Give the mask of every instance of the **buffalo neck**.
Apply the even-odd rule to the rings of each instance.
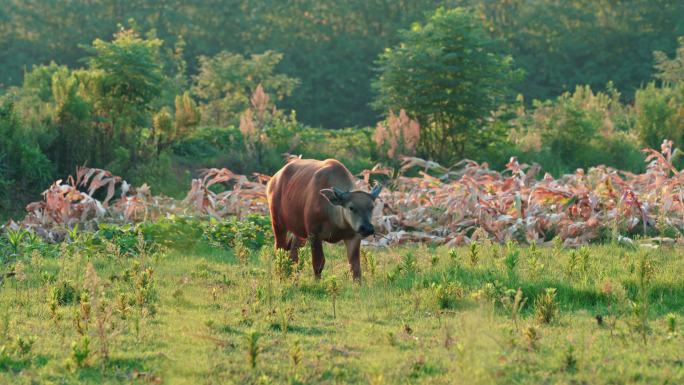
[[[329,204],[327,206],[328,215],[333,225],[336,229],[343,230],[349,230],[350,228],[349,224],[345,220],[344,212],[344,208],[341,206]]]

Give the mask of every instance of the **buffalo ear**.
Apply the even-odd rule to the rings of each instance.
[[[376,184],[370,193],[371,197],[375,200],[379,195],[382,189],[382,185],[378,184]]]
[[[331,189],[324,189],[320,190],[320,194],[326,198],[331,204],[336,205],[342,205],[346,204],[349,197],[349,193],[341,190],[335,187]]]

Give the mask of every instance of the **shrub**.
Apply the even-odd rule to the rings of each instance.
[[[172,151],[174,155],[182,156],[194,161],[198,161],[207,160],[233,149],[238,149],[243,146],[241,133],[235,126],[229,126],[220,128],[212,126],[204,126],[197,129],[188,135],[174,142],[171,146]],[[235,171],[243,172],[236,168]]]
[[[62,306],[67,305],[74,303],[79,296],[78,292],[74,285],[68,280],[62,280],[57,282],[55,286],[51,287],[50,292],[50,298],[56,302],[57,304]]]
[[[42,187],[47,185],[51,182],[54,171],[53,164],[41,150],[36,139],[37,133],[31,132],[21,121],[12,96],[5,96],[0,98],[0,184],[12,188],[0,190],[0,211],[6,211],[13,206],[11,200],[18,199],[21,203],[25,198],[24,196],[38,193]]]
[[[657,149],[665,139],[673,140],[676,147],[682,148],[684,144],[684,82],[670,86],[658,87],[652,82],[643,88],[636,91],[634,109],[636,122],[635,127],[636,132],[645,146]]]
[[[199,109],[196,103],[191,97],[189,92],[185,91],[182,95],[177,95],[175,98],[175,112],[174,121],[176,138],[181,138],[186,136],[191,132],[199,125],[201,117]]]
[[[377,265],[376,258],[372,251],[366,249],[362,249],[360,252],[361,261],[364,271],[368,273],[372,277],[376,276],[375,275]],[[307,253],[302,252],[302,255],[307,255]]]
[[[90,340],[88,336],[84,335],[79,342],[74,341],[71,345],[71,359],[76,368],[80,368],[84,367],[88,365],[88,361],[91,354],[90,345]]]
[[[408,276],[414,275],[418,270],[418,264],[417,259],[414,253],[409,251],[402,258],[400,264],[397,268],[404,274]]]
[[[678,47],[675,53],[675,58],[670,59],[665,52],[659,51],[654,52],[655,63],[656,61],[655,67],[658,71],[656,77],[664,83],[667,84],[676,84],[684,81],[684,37],[678,37]]]
[[[630,111],[620,103],[620,94],[609,84],[608,91],[595,93],[587,86],[578,86],[573,93],[565,93],[555,100],[542,102],[535,101],[533,110],[528,113],[521,106],[510,123],[513,129],[508,138],[519,149],[521,161],[540,163],[545,170],[560,174],[574,171],[578,167],[586,168],[602,164],[632,171],[643,171],[643,157],[641,153],[639,139],[630,131],[633,125]]]
[[[122,255],[128,255],[130,256],[137,255],[138,233],[137,226],[128,224],[121,225],[111,224],[100,224],[95,238],[101,242],[106,241],[112,242],[117,247],[116,251]]]
[[[464,290],[462,286],[455,282],[449,282],[447,283],[443,283],[435,284],[434,282],[431,286],[438,305],[440,309],[451,309],[455,307],[457,299],[462,298],[464,294]]]
[[[15,338],[14,344],[16,351],[22,356],[28,356],[31,351],[37,339],[38,338],[34,336],[24,337],[19,336]]]
[[[336,301],[341,289],[340,285],[336,276],[332,275],[326,280],[326,290],[332,301],[333,313],[333,318],[336,318]]]
[[[274,257],[274,267],[276,275],[282,280],[289,279],[287,278],[291,277],[294,271],[294,263],[290,258],[289,254],[286,250],[280,249],[276,249]]]
[[[351,128],[335,130],[307,127],[300,124],[294,114],[286,115],[279,111],[267,112],[267,119],[257,122],[252,113],[252,123],[260,127],[259,143],[255,142],[256,134],[249,134],[247,126],[243,126],[244,134],[238,127],[230,126],[224,128],[206,127],[198,128],[195,132],[171,145],[172,154],[182,157],[182,163],[191,163],[197,166],[213,167],[219,164],[227,164],[232,171],[244,174],[255,172],[272,174],[284,165],[283,153],[302,155],[305,158],[323,159],[334,158],[345,164],[354,174],[374,166],[375,149],[370,128]],[[257,143],[259,147],[257,160],[256,147]],[[245,138],[247,132],[252,138]],[[247,151],[248,146],[253,150]]]
[[[270,223],[270,218],[264,215],[252,214],[241,220],[234,216],[222,221],[217,221],[211,218],[207,224],[203,224],[203,235],[211,244],[226,248],[235,246],[236,237],[239,233],[240,240],[243,245],[253,250],[258,250],[264,245],[271,234]]]
[[[259,340],[261,336],[259,332],[253,331],[246,335],[246,347],[249,365],[253,371],[256,367],[257,363],[257,359],[262,350],[259,344]]]
[[[155,221],[144,222],[134,225],[100,224],[96,236],[100,242],[109,241],[115,244],[123,255],[138,256],[138,234],[143,234],[145,242],[145,252],[154,253],[159,245],[163,245],[180,249],[188,249],[203,240],[213,246],[226,249],[236,247],[236,236],[239,236],[242,244],[249,249],[258,250],[269,241],[271,234],[269,217],[257,214],[251,214],[242,219],[230,217],[220,221],[214,218],[206,219],[176,215],[162,217]]]
[[[535,299],[534,303],[535,313],[535,317],[538,322],[547,324],[550,323],[558,317],[559,311],[558,304],[556,300],[556,288],[547,288],[544,292]]]

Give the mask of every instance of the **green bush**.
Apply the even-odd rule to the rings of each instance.
[[[161,245],[178,249],[188,249],[203,241],[215,247],[230,248],[235,246],[236,236],[241,239],[242,244],[253,250],[259,249],[270,241],[271,232],[270,227],[270,217],[261,215],[253,214],[241,219],[231,217],[220,221],[213,218],[207,219],[194,217],[173,215],[153,221],[144,222],[134,225],[100,224],[95,239],[112,241],[119,249],[122,254],[137,255],[139,251],[139,233],[144,237],[145,246],[150,248],[149,253],[154,245]]]
[[[544,170],[557,174],[573,172],[577,168],[587,168],[602,164],[630,171],[643,171],[643,157],[639,140],[630,130],[630,111],[619,102],[620,95],[609,86],[610,91],[606,93],[594,93],[588,86],[578,87],[574,93],[566,93],[554,101],[536,102],[533,112],[519,111],[511,123],[513,127],[509,139],[516,147],[516,153],[524,162],[540,164]]]
[[[365,169],[372,168],[374,164],[373,157],[375,150],[374,144],[371,138],[372,132],[372,128],[349,128],[337,130],[330,130],[311,128],[307,128],[300,132],[300,143],[297,147],[294,153],[300,153],[306,158],[324,159],[333,158],[340,160],[353,173],[357,173]]]
[[[115,224],[103,224],[105,223],[99,225],[95,237],[96,241],[102,242],[106,240],[115,244],[118,248],[121,254],[137,254],[136,250],[136,246],[138,242],[138,235],[137,226],[128,224],[121,225]]]
[[[236,127],[232,126],[222,128],[211,126],[198,128],[194,133],[175,142],[172,147],[173,154],[194,160],[200,160],[215,157],[232,149],[240,148],[243,146],[242,139],[242,135]]]
[[[153,222],[144,222],[139,224],[138,228],[142,233],[146,240],[167,246],[179,249],[188,249],[195,245],[202,237],[204,233],[203,222],[197,218],[186,216],[179,216],[173,215],[161,218]]]
[[[279,122],[266,130],[267,136],[263,150],[261,165],[257,164],[244,149],[245,145],[242,133],[236,128],[232,126],[224,128],[204,127],[175,143],[172,148],[176,163],[192,165],[197,168],[208,167],[226,167],[235,172],[246,174],[257,172],[272,174],[285,164],[283,153],[301,155],[305,158],[323,159],[332,158],[340,160],[355,174],[374,165],[374,144],[371,139],[371,128],[351,128],[336,130],[330,130],[302,126],[291,117]]]
[[[635,97],[635,108],[636,132],[643,143],[650,148],[659,149],[664,139],[674,140],[675,147],[683,148],[684,144],[684,82],[671,86],[656,87],[655,83],[649,83],[647,86],[637,91]]]
[[[225,125],[238,123],[240,114],[250,105],[250,98],[258,86],[262,85],[268,94],[280,100],[284,97],[290,95],[299,83],[297,79],[281,74],[275,73],[276,67],[283,57],[281,53],[273,51],[267,51],[260,54],[253,54],[248,58],[241,55],[223,51],[212,57],[200,56],[198,74],[194,77],[193,92],[203,100],[200,106],[203,121],[210,124]]]
[[[197,164],[181,162],[167,151],[163,151],[159,156],[133,166],[126,174],[130,177],[129,182],[135,186],[140,186],[146,183],[151,187],[151,191],[155,195],[161,194],[179,199],[185,198],[191,184],[193,174],[198,166]]]
[[[0,212],[12,212],[17,206],[22,207],[26,202],[27,196],[36,195],[51,182],[54,175],[54,168],[52,163],[41,150],[36,139],[23,124],[15,107],[14,98],[11,94],[0,98],[0,185],[8,188],[0,188]]]
[[[241,240],[242,244],[254,250],[259,249],[266,244],[267,240],[271,233],[270,224],[270,218],[266,216],[252,214],[242,220],[233,217],[223,221],[217,221],[213,219],[207,223],[203,223],[203,237],[211,244],[220,247],[227,248],[234,247],[237,235]]]
[[[71,304],[77,301],[77,300],[80,295],[78,291],[72,282],[65,280],[61,280],[54,286],[50,288],[50,299],[58,304],[62,306]]]

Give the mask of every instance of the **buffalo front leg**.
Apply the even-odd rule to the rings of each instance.
[[[360,281],[361,277],[360,256],[360,249],[361,237],[357,236],[351,239],[345,240],[346,247],[348,260],[354,281]]]
[[[311,238],[310,241],[312,253],[312,263],[314,274],[316,279],[320,279],[325,263],[325,259],[323,251],[322,241],[316,238]]]

